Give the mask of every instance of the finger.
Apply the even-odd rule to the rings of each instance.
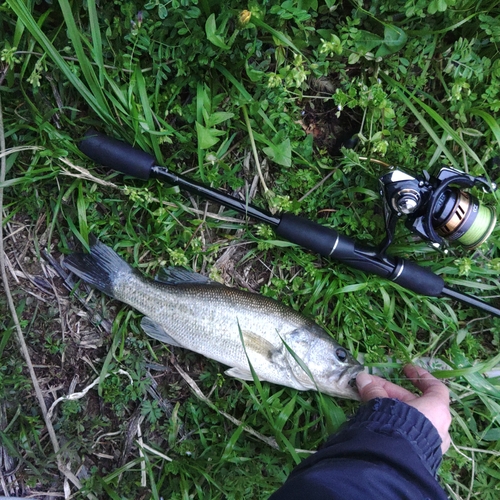
[[[368,374],[365,372],[360,372],[356,378],[356,382],[360,396],[362,401],[368,401],[378,397],[383,398],[388,397],[387,393],[378,378]]]
[[[418,397],[410,391],[402,387],[385,380],[383,386],[387,393],[388,397],[392,398],[397,399],[403,402],[408,402],[412,401]]]
[[[365,372],[361,372],[358,376],[357,380],[358,390],[363,401],[367,401],[379,397],[387,397],[397,399],[407,403],[417,397],[409,391],[378,376],[370,375]]]
[[[416,396],[409,391],[386,380],[380,377],[361,372],[357,377],[357,384],[361,399],[364,401],[368,401],[377,398],[394,398],[406,402],[413,400]]]
[[[423,395],[435,397],[445,404],[449,405],[449,391],[445,384],[437,379],[424,369],[413,365],[407,365],[404,369],[405,374],[409,379],[413,385],[421,391]]]

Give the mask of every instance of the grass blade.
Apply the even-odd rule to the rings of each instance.
[[[401,85],[386,74],[381,73],[380,76],[388,83],[394,87],[395,91],[399,97],[411,110],[438,146],[442,148],[443,152],[454,166],[458,169],[460,168],[457,162],[430,125],[420,112],[415,107],[409,97],[405,95],[406,90]],[[483,168],[483,163],[476,154],[470,147],[448,123],[433,109],[412,94],[413,101],[426,111],[429,116],[461,147]]]
[[[75,50],[78,61],[87,82],[100,108],[109,113],[108,105],[103,93],[102,90],[101,84],[96,76],[93,68],[83,48],[81,41],[81,34],[77,26],[68,0],[59,0],[59,4],[65,20],[68,34]],[[96,29],[94,25],[92,31]],[[102,68],[102,59],[100,63]],[[94,47],[96,42],[94,39]],[[102,51],[100,54],[102,58]]]
[[[101,87],[104,85],[104,73],[105,75],[103,56],[102,47],[103,47],[101,34],[99,26],[99,21],[96,6],[95,0],[88,0],[87,4],[88,6],[90,27],[91,29],[91,34],[93,45],[93,52],[94,60],[98,67],[99,71],[99,83]]]
[[[500,127],[498,123],[493,116],[486,112],[480,109],[476,108],[471,108],[470,113],[479,117],[483,119],[489,127],[494,135],[497,142],[497,147],[500,147]]]
[[[152,110],[151,109],[148,96],[146,89],[146,84],[142,73],[138,65],[135,72],[135,80],[140,99],[145,120],[149,131],[155,131],[155,124]],[[161,151],[159,146],[158,137],[154,135],[149,135],[155,156],[161,165],[163,159]]]
[[[284,45],[291,49],[298,54],[299,54],[307,60],[307,58],[293,43],[290,39],[281,32],[273,28],[264,22],[256,16],[252,16],[251,21],[254,25],[263,29],[269,33],[278,40]]]
[[[62,72],[69,82],[82,96],[86,102],[103,121],[115,124],[115,121],[103,99],[102,93],[99,88],[97,96],[84,84],[82,80],[75,75],[69,66],[38,25],[25,4],[20,0],[8,0],[9,5],[41,47],[44,52],[51,58],[54,63]],[[100,86],[95,82],[94,90]],[[101,102],[97,100],[100,94]]]

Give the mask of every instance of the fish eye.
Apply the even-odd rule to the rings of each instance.
[[[342,362],[346,361],[347,357],[348,357],[347,352],[344,348],[337,348],[335,352],[335,354],[338,360]]]

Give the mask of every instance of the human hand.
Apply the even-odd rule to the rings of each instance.
[[[451,415],[449,409],[449,391],[445,384],[434,377],[424,369],[413,365],[408,365],[403,368],[405,374],[413,385],[422,392],[421,396],[416,395],[409,391],[380,377],[362,372],[358,374],[356,381],[359,393],[362,401],[367,401],[377,398],[392,398],[397,399],[417,409],[428,418],[437,430],[442,440],[441,448],[443,455],[448,450],[451,440],[449,433],[449,427],[451,423]]]

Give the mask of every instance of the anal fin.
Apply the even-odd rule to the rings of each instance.
[[[233,377],[241,380],[245,380],[252,381],[253,377],[250,371],[251,370],[246,370],[242,368],[234,367],[225,371],[225,374],[231,377]]]

